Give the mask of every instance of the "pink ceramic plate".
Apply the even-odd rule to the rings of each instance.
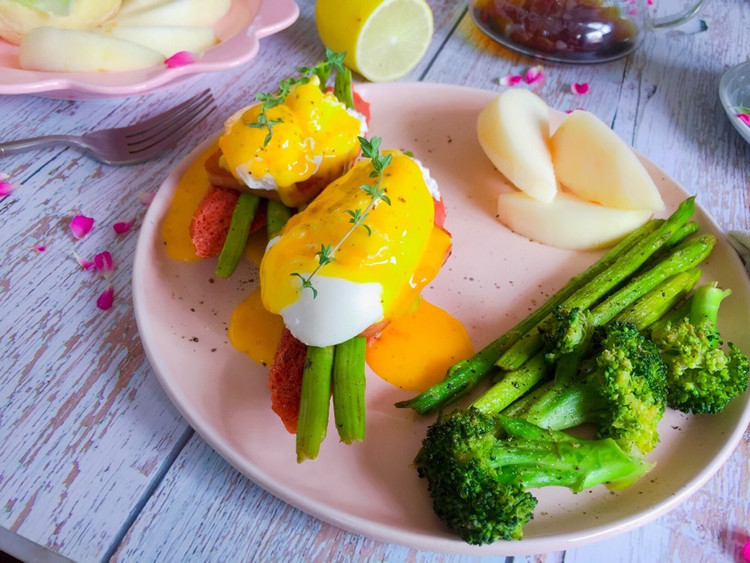
[[[16,46],[0,40],[0,94],[34,94],[47,97],[78,100],[114,98],[140,95],[173,85],[190,76],[200,73],[213,72],[235,67],[251,60],[258,52],[260,39],[285,29],[297,19],[299,12],[298,5],[292,0],[233,0],[230,10],[215,26],[216,35],[221,42],[204,53],[200,60],[193,64],[175,68],[159,67],[122,72],[78,73],[57,73],[25,70],[18,67]]]
[[[188,421],[213,448],[246,476],[275,495],[302,510],[352,532],[425,550],[484,555],[532,554],[567,549],[632,529],[674,508],[704,484],[733,451],[750,419],[750,396],[737,399],[721,415],[699,418],[669,412],[659,427],[663,441],[649,457],[658,463],[650,475],[625,491],[613,493],[602,487],[576,496],[565,489],[551,488],[538,491],[539,505],[522,541],[472,547],[450,534],[433,515],[425,485],[410,464],[433,417],[422,418],[409,410],[395,409],[394,402],[414,395],[392,387],[369,372],[367,391],[367,436],[365,442],[348,447],[338,443],[333,425],[317,461],[296,464],[294,439],[270,410],[266,370],[232,348],[225,332],[232,309],[254,286],[258,274],[249,263],[228,282],[215,277],[213,260],[190,264],[177,263],[165,255],[159,227],[181,173],[201,149],[196,149],[166,180],[150,208],[140,234],[134,266],[133,288],[137,321],[146,352],[163,387]],[[372,104],[372,134],[384,137],[383,146],[412,150],[438,180],[447,208],[447,227],[454,235],[453,254],[425,296],[463,321],[477,350],[515,323],[573,275],[595,260],[597,254],[565,251],[536,244],[507,230],[494,219],[497,190],[507,189],[477,143],[474,125],[477,114],[497,93],[444,85],[395,83],[363,86],[362,93]],[[750,287],[742,266],[712,220],[699,208],[695,216],[705,231],[714,233],[721,239],[704,270],[705,276],[733,289],[732,304],[722,311],[722,331],[744,349],[750,351],[750,333],[745,329],[750,303]],[[644,159],[671,211],[687,193],[654,165]]]

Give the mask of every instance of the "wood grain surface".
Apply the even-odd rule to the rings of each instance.
[[[191,79],[179,87],[129,99],[76,102],[24,95],[0,97],[0,139],[10,139],[57,132],[78,133],[93,129],[123,125],[157,112],[210,86],[220,109],[194,130],[166,157],[134,167],[102,166],[72,148],[57,148],[0,159],[0,170],[22,187],[0,201],[0,401],[0,548],[26,560],[123,561],[425,561],[466,562],[477,558],[419,551],[350,534],[292,508],[250,482],[213,451],[181,417],[162,390],[144,354],[134,317],[130,281],[138,227],[147,209],[138,194],[154,192],[178,161],[259,91],[270,90],[293,69],[321,58],[323,50],[315,29],[313,0],[302,0],[300,19],[285,31],[262,40],[259,56],[243,67]],[[578,66],[544,64],[545,81],[531,87],[553,107],[564,110],[582,107],[597,114],[620,135],[698,197],[699,202],[724,230],[750,229],[750,149],[726,119],[717,94],[720,74],[750,54],[750,4],[745,0],[708,1],[700,15],[708,24],[707,32],[677,29],[652,33],[635,55],[606,65]],[[547,562],[648,561],[741,561],[740,548],[750,537],[750,435],[748,431],[728,461],[702,489],[673,511],[647,525],[607,541],[565,551],[507,560]],[[426,57],[404,81],[426,81],[466,85],[501,92],[500,77],[522,73],[539,63],[496,46],[475,28],[462,1],[428,0],[435,16],[435,35]],[[107,249],[117,266],[109,281],[81,268],[73,253],[89,259]],[[70,234],[69,221],[78,213],[96,218],[92,234],[79,241]],[[114,306],[108,312],[97,309],[95,300],[110,282],[115,290]],[[578,97],[569,90],[572,82],[589,82],[590,93]],[[113,223],[134,220],[132,231],[117,235]]]

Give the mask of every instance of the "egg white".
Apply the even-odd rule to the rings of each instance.
[[[281,311],[285,325],[296,338],[309,346],[329,346],[341,343],[359,334],[370,326],[383,320],[384,314],[381,297],[383,289],[381,284],[375,282],[359,283],[344,279],[332,277],[319,273],[312,280],[317,295],[309,288],[300,288],[298,300]]]

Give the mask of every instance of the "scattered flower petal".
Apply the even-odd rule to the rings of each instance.
[[[743,552],[743,557],[744,557],[746,561],[750,562],[750,541],[749,541],[744,545]]]
[[[737,116],[743,123],[749,126],[750,126],[750,114],[744,113],[738,113]]]
[[[136,195],[142,204],[148,206],[152,201],[155,196],[154,192],[139,191]]]
[[[175,68],[192,64],[196,61],[196,57],[194,53],[187,51],[179,51],[165,60],[165,65],[169,68]]]
[[[520,83],[523,79],[523,77],[519,75],[508,75],[499,79],[498,83],[502,86],[514,86]]]
[[[32,250],[37,251],[35,252],[40,253],[46,251],[46,246],[44,245],[33,245],[32,248]]]
[[[85,270],[90,270],[95,264],[93,261],[83,258],[80,256],[75,252],[73,252],[73,254],[80,266]]]
[[[90,232],[93,227],[94,223],[94,219],[81,215],[77,215],[71,220],[70,227],[72,231],[74,236],[79,239],[83,238]]]
[[[112,307],[113,302],[114,298],[114,289],[112,285],[110,285],[98,296],[96,303],[98,308],[102,310],[107,310]]]
[[[129,231],[132,227],[134,220],[131,220],[127,222],[118,222],[113,225],[113,230],[118,234],[123,234]]]
[[[542,65],[538,65],[531,68],[527,71],[525,76],[525,80],[527,84],[532,84],[543,80],[544,78],[543,68]]]
[[[115,269],[114,266],[111,254],[107,251],[105,251],[94,256],[94,263],[96,270],[100,272],[102,276],[105,280],[110,278]]]
[[[21,186],[20,185],[7,181],[8,177],[4,174],[0,174],[0,198],[5,197],[9,195]]]
[[[580,83],[574,82],[571,86],[571,91],[575,94],[582,95],[587,93],[589,89],[589,83]]]

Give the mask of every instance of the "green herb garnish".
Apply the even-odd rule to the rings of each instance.
[[[269,119],[266,111],[282,104],[292,89],[298,85],[305,84],[314,76],[318,76],[321,90],[325,90],[327,80],[334,69],[339,73],[344,73],[346,69],[342,64],[346,53],[338,53],[326,48],[326,59],[313,66],[307,66],[299,68],[296,77],[289,77],[282,80],[276,92],[270,93],[257,93],[255,99],[261,103],[261,110],[257,120],[246,125],[255,128],[267,128],[267,134],[264,140],[263,147],[267,146],[273,136],[273,126],[282,123],[282,120]],[[351,98],[351,92],[347,95]]]

